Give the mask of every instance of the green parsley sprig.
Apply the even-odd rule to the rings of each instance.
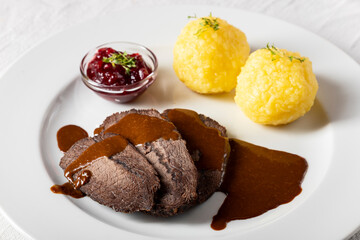
[[[126,74],[130,74],[130,69],[134,67],[136,67],[136,62],[134,57],[130,57],[126,52],[122,53],[121,52],[117,53],[112,53],[109,58],[103,57],[102,61],[106,63],[111,63],[114,68],[117,65],[121,65],[125,70]]]
[[[266,47],[263,49],[266,49],[270,51],[272,55],[273,56],[272,61],[275,61],[277,59],[276,56],[285,56],[292,62],[294,59],[300,61],[301,63],[305,61],[307,59],[305,58],[301,58],[294,56],[289,56],[282,52],[276,47],[275,47],[273,43],[270,47],[270,44],[268,43]]]
[[[219,30],[220,27],[218,22],[217,19],[212,17],[212,13],[210,13],[208,17],[202,17],[201,20],[203,20],[199,23],[201,26],[198,30],[194,35],[195,35],[198,37],[209,28],[211,28],[215,31]],[[193,15],[195,16],[188,16],[188,19],[195,18],[197,18],[195,14]]]

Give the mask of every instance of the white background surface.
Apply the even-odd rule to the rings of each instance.
[[[130,6],[145,6],[183,4],[201,4],[214,5],[214,12],[217,6],[236,8],[257,12],[276,17],[307,29],[325,38],[343,50],[360,64],[360,0],[330,0],[326,1],[302,0],[298,1],[284,0],[229,0],[225,1],[205,0],[184,0],[180,1],[160,0],[144,0],[140,1],[125,0],[121,1],[109,0],[98,1],[92,0],[83,1],[75,0],[0,0],[0,75],[28,50],[49,37],[67,28],[95,17],[100,16],[106,17],[106,14],[115,14],[120,10]],[[27,239],[19,234],[4,217],[0,215],[0,239],[22,240]],[[360,239],[360,233],[358,238],[353,236],[352,240]],[[55,56],[49,56],[49,61]],[[121,23],[118,28],[121,30]]]

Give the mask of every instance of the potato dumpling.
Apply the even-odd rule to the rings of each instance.
[[[208,17],[198,18],[189,22],[182,30],[177,40],[173,50],[174,58],[173,66],[177,75],[182,82],[193,91],[204,94],[227,92],[231,91],[236,85],[237,77],[241,69],[249,55],[250,48],[244,33],[235,27],[229,24],[224,20],[210,16]]]
[[[235,101],[249,118],[253,121],[258,123],[272,125],[287,124],[299,118],[309,111],[314,102],[318,88],[318,84],[315,76],[312,70],[312,62],[307,58],[301,57],[299,53],[295,53],[268,45],[267,48],[260,49],[252,53],[239,74],[237,83]]]

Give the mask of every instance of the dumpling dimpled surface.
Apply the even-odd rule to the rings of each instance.
[[[302,116],[309,111],[314,102],[318,88],[318,84],[312,69],[312,62],[307,58],[302,57],[299,53],[290,52],[286,50],[268,46],[267,48],[258,50],[252,53],[238,76],[238,83],[236,89],[235,101],[246,115],[254,122],[269,125],[277,125],[290,123]]]
[[[178,77],[187,87],[196,92],[204,94],[210,94],[215,93],[228,92],[235,88],[237,76],[249,55],[250,48],[244,33],[224,20],[210,16],[190,21],[182,30],[177,40],[173,50],[174,58],[173,67]]]

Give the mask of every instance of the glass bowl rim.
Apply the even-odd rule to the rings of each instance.
[[[93,89],[94,87],[98,91],[109,92],[107,93],[122,92],[127,90],[131,90],[133,91],[137,90],[143,86],[151,80],[156,77],[158,66],[158,61],[156,55],[150,49],[143,45],[137,43],[125,41],[115,41],[111,42],[105,43],[91,49],[85,54],[81,61],[80,66],[80,70],[82,77],[82,81],[89,87]],[[85,69],[85,65],[89,62],[85,62],[85,58],[91,53],[95,54],[97,50],[108,45],[109,47],[113,44],[125,44],[133,46],[143,50],[150,55],[150,59],[151,57],[154,66],[153,69],[151,68],[152,71],[147,77],[140,81],[128,85],[114,86],[98,83],[90,79],[84,71]]]

